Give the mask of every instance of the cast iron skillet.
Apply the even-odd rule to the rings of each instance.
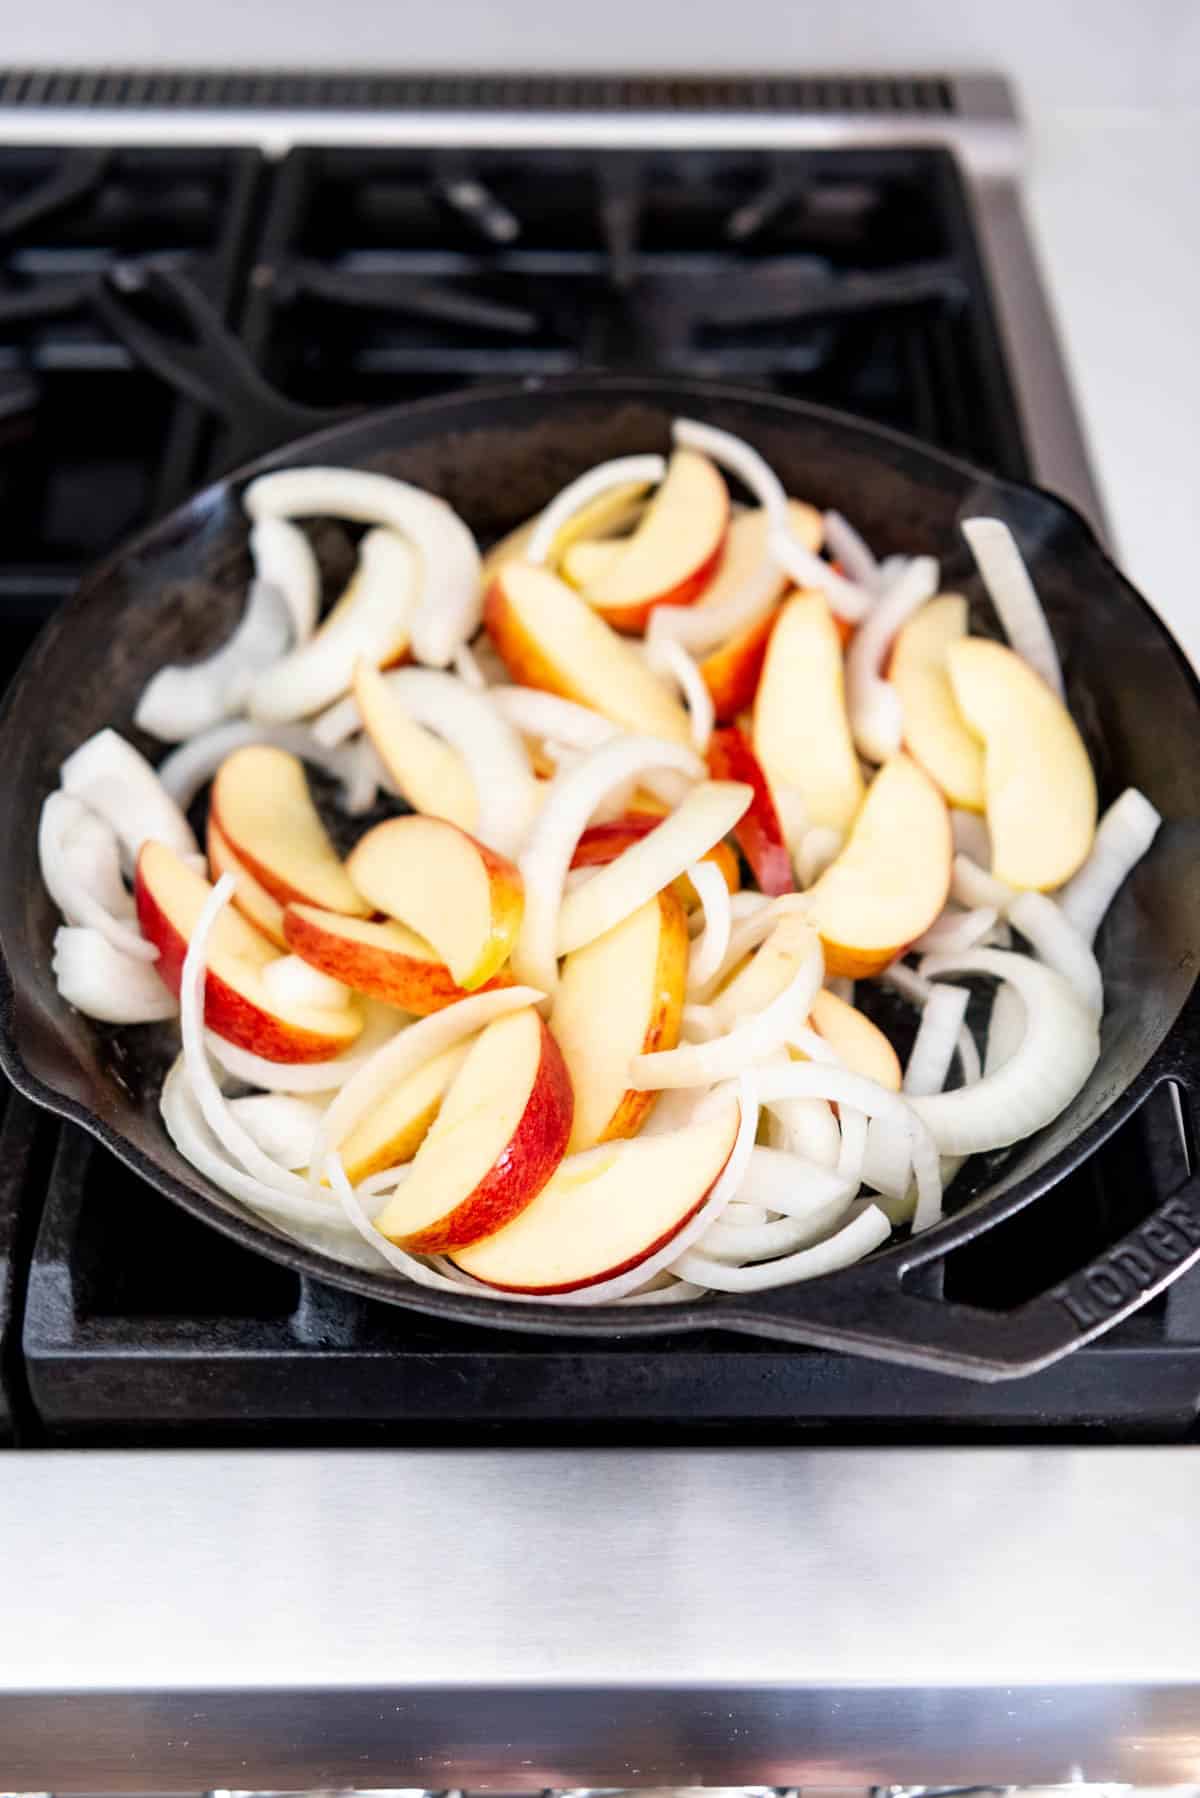
[[[1083,1160],[1165,1080],[1178,1083],[1189,1119],[1196,1115],[1200,874],[1200,692],[1181,652],[1072,510],[1046,494],[997,479],[901,437],[814,407],[720,386],[636,378],[581,378],[540,386],[477,391],[341,422],[205,490],[97,569],[44,633],[10,691],[0,722],[0,944],[6,976],[0,1009],[0,1061],[12,1081],[35,1102],[85,1127],[140,1176],[197,1217],[280,1263],[378,1300],[502,1329],[626,1337],[718,1327],[789,1342],[825,1345],[989,1380],[1043,1367],[1129,1313],[1200,1256],[1200,1180],[1191,1178],[1130,1235],[1064,1284],[1005,1314],[932,1298],[929,1272],[945,1253],[1032,1203]],[[979,512],[1007,519],[1031,565],[1064,658],[1070,706],[1089,738],[1105,802],[1131,782],[1145,790],[1167,820],[1153,849],[1119,897],[1098,941],[1107,992],[1102,1054],[1088,1085],[1066,1112],[1036,1139],[969,1167],[945,1222],[916,1241],[893,1242],[853,1269],[759,1295],[719,1297],[693,1306],[593,1309],[511,1304],[424,1290],[297,1246],[213,1187],[176,1154],[157,1115],[158,1091],[170,1044],[162,1030],[107,1031],[76,1014],[58,999],[49,964],[56,917],[37,873],[37,814],[66,754],[104,724],[126,731],[145,679],[164,663],[204,652],[226,637],[243,604],[249,565],[239,494],[250,472],[319,461],[381,469],[445,496],[485,543],[541,507],[567,480],[602,458],[668,447],[670,419],[681,413],[722,425],[754,442],[797,496],[847,511],[879,553],[928,550],[943,556],[944,584],[981,598],[956,522]]]

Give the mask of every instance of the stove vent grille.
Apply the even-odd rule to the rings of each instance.
[[[593,76],[408,74],[182,71],[122,68],[103,71],[37,68],[0,70],[0,108],[282,110],[562,112],[726,113],[954,114],[957,110],[952,82],[941,76],[822,75],[809,77],[745,76],[729,77],[598,75]]]

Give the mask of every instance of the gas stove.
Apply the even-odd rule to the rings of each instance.
[[[1003,82],[982,78],[703,81],[0,71],[0,609],[6,621],[3,677],[87,565],[129,533],[250,453],[245,396],[301,431],[347,407],[379,406],[481,382],[607,367],[723,377],[839,407],[912,433],[1009,476],[1040,479],[1104,525],[1019,208],[1020,130]],[[105,1492],[181,1502],[177,1458],[128,1450],[255,1448],[200,1457],[208,1525],[284,1492],[279,1529],[301,1553],[296,1493],[329,1499],[341,1470],[388,1508],[377,1458],[274,1457],[270,1448],[429,1450],[403,1459],[404,1502],[452,1516],[490,1486],[502,1555],[525,1540],[514,1460],[580,1496],[580,1469],[601,1467],[621,1517],[725,1497],[738,1453],[771,1468],[756,1529],[781,1525],[780,1453],[822,1446],[821,1505],[843,1476],[862,1497],[860,1451],[887,1449],[893,1478],[974,1466],[967,1444],[1009,1445],[1004,1503],[988,1488],[991,1525],[1034,1497],[1053,1467],[1071,1482],[1074,1443],[1158,1444],[1195,1442],[1200,1386],[1200,1272],[1183,1279],[1117,1330],[1035,1377],[993,1386],[713,1334],[639,1344],[511,1337],[382,1308],[259,1260],[168,1206],[75,1129],[43,1119],[10,1094],[0,1123],[0,1438],[43,1454],[6,1456],[14,1528],[24,1499],[55,1519],[61,1601],[103,1633],[106,1537],[68,1526],[68,1485],[104,1469]],[[981,1702],[920,1721],[885,1703],[855,1725],[858,1761],[784,1744],[764,1693],[790,1668],[776,1597],[761,1589],[765,1656],[738,1654],[719,1678],[743,1682],[770,1761],[734,1753],[693,1708],[669,1751],[657,1737],[637,1766],[596,1753],[591,1703],[538,1714],[539,1779],[737,1777],[856,1785],[865,1766],[896,1777],[959,1775],[944,1726],[999,1728],[1003,1656],[992,1655],[996,1716]],[[1121,1236],[1186,1174],[1190,1149],[1165,1091],[1055,1196],[939,1266],[929,1298],[1007,1309]],[[0,1737],[10,1784],[36,1767],[2,1694],[41,1690],[37,1727],[63,1729],[55,1692],[156,1683],[143,1641],[118,1628],[102,1678],[36,1628],[0,1654]],[[327,1663],[311,1640],[334,1613],[289,1609],[290,1626],[264,1625],[260,1661],[189,1654],[167,1683],[193,1697],[210,1685],[387,1683],[388,1635],[369,1635],[345,1669]],[[548,1623],[521,1593],[521,1627],[543,1633],[560,1684],[601,1687],[621,1662],[618,1635],[556,1605],[578,1576],[552,1557]],[[989,1764],[1009,1777],[1068,1777],[1074,1727],[1112,1749],[1106,1768],[1133,1764],[1110,1716],[1053,1711]],[[110,1720],[98,1763],[89,1759],[87,1701],[63,1739],[78,1790],[117,1780],[126,1744],[182,1741],[186,1710],[165,1702]],[[501,1747],[502,1708],[478,1713],[459,1744],[440,1698],[428,1714],[445,1783],[532,1785]],[[376,1784],[399,1767],[362,1707],[349,1706],[321,1765],[329,1784],[362,1783],[349,1718],[367,1731]],[[210,1712],[174,1786],[223,1782],[216,1740],[245,1744],[249,1709],[215,1736]],[[878,1555],[897,1554],[914,1603],[923,1583],[902,1527],[871,1500]],[[336,1613],[368,1599],[369,1572],[338,1539]],[[182,1545],[123,1520],[116,1537],[132,1555],[162,1551],[161,1580]],[[476,1687],[503,1684],[512,1666],[492,1639],[467,1655]],[[1058,1544],[1095,1540],[1094,1495],[1078,1487]],[[720,1507],[703,1542],[709,1577],[734,1600],[733,1561],[720,1565]],[[299,1764],[259,1743],[240,1763],[276,1785]],[[1189,1777],[1182,1748],[1160,1737],[1142,1776]],[[419,1617],[444,1652],[429,1680],[447,1679],[455,1637],[423,1598]],[[1075,1677],[1065,1637],[1034,1676],[1047,1691]],[[933,1637],[912,1690],[956,1683]],[[263,1596],[260,1571],[232,1544],[222,1573]],[[593,1450],[616,1448],[631,1476],[619,1499]],[[299,1713],[283,1704],[265,1736],[300,1741]],[[432,1784],[409,1729],[401,1761],[411,1783]],[[38,1603],[26,1570],[9,1596],[24,1619]],[[705,1656],[653,1664],[662,1689]],[[866,1676],[838,1655],[816,1687]],[[909,1731],[904,1756],[877,1762],[887,1731]],[[196,1570],[178,1600],[209,1617]],[[879,1662],[867,1684],[905,1683],[899,1664]],[[652,1712],[624,1708],[625,1727],[645,1732]]]

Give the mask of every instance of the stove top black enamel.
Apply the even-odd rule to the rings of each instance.
[[[249,151],[210,149],[0,149],[0,589],[7,676],[40,623],[93,558],[246,449],[223,426],[222,397],[266,376],[299,431],[324,408],[386,404],[482,380],[609,366],[730,377],[867,414],[1018,477],[1029,473],[1012,390],[955,163],[943,149],[635,152],[297,149],[273,167]],[[801,1436],[873,1441],[1101,1434],[1113,1439],[1178,1440],[1193,1430],[1200,1383],[1200,1275],[1192,1274],[1115,1333],[1032,1379],[993,1386],[712,1335],[626,1346],[490,1335],[370,1305],[251,1257],[146,1192],[94,1143],[9,1101],[0,1130],[0,1439],[53,1442],[771,1440]],[[1123,1234],[1182,1173],[1186,1147],[1166,1094],[1053,1198],[1075,1262]],[[1027,1296],[1028,1231],[1048,1228],[1040,1205],[940,1268],[943,1293],[1002,1310]],[[186,341],[197,332],[221,349],[200,368]],[[1042,1285],[1060,1274],[1036,1243]],[[181,282],[191,309],[168,303]]]

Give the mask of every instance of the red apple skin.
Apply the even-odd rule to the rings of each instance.
[[[324,931],[305,914],[317,908],[286,907],[284,913],[284,931],[287,947],[312,966],[358,991],[418,1016],[429,1015],[471,995],[455,983],[445,965],[437,960],[418,961],[399,952],[391,953]],[[514,985],[513,975],[505,968],[476,990],[483,993]]]
[[[606,865],[661,824],[666,814],[637,811],[625,812],[619,817],[590,826],[582,833],[572,857],[571,868]],[[712,862],[718,867],[731,894],[740,889],[740,872],[736,856],[727,842],[719,842],[700,859]],[[671,885],[685,906],[698,903],[698,898],[687,876],[683,874]]]
[[[564,1157],[573,1121],[574,1092],[562,1053],[544,1021],[540,1019],[541,1056],[529,1098],[512,1137],[492,1167],[469,1196],[437,1222],[404,1238],[402,1247],[413,1253],[438,1254],[465,1248],[505,1226],[543,1189]]]
[[[734,726],[715,731],[710,740],[707,757],[710,771],[715,779],[742,782],[752,787],[754,798],[733,833],[754,874],[759,887],[764,894],[778,896],[796,891],[792,863],[776,808],[762,768],[741,730]]]
[[[717,721],[724,725],[753,704],[770,639],[778,613],[777,608],[765,617],[746,627],[704,657],[700,664],[700,671],[714,704]]]
[[[331,1059],[347,1048],[347,1038],[322,1035],[285,1022],[245,998],[214,973],[206,971],[203,1018],[207,1028],[228,1041],[270,1060],[285,1063],[319,1062]],[[147,883],[140,876],[140,866],[135,878],[135,901],[139,925],[143,936],[160,950],[155,970],[178,999],[188,943],[160,905]]]
[[[629,606],[606,606],[597,604],[595,608],[600,616],[615,629],[623,633],[641,635],[654,609],[659,606],[687,606],[696,601],[718,572],[724,553],[725,531],[709,557],[684,580],[665,592]]]

